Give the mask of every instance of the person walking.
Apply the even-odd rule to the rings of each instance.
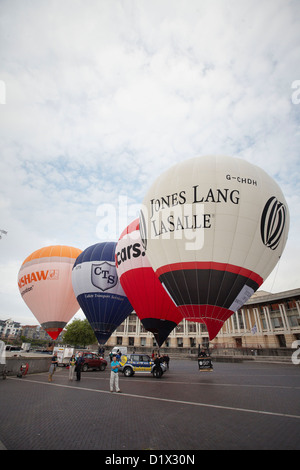
[[[115,385],[116,392],[120,393],[121,391],[119,387],[119,379],[118,372],[120,367],[120,363],[117,360],[116,356],[114,354],[113,359],[111,365],[110,387],[110,391],[112,392],[114,391],[114,387]]]
[[[49,370],[49,374],[48,381],[51,382],[52,382],[52,378],[54,373],[56,369],[56,367],[58,363],[57,359],[57,355],[55,351],[51,359],[51,364]]]
[[[73,354],[69,362],[69,380],[72,381],[73,381],[75,368],[76,362],[75,355]]]

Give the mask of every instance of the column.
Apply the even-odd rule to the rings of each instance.
[[[257,328],[257,332],[262,332],[262,328],[260,320],[259,312],[257,308],[253,308],[254,317],[255,319],[255,323]]]
[[[247,311],[248,322],[249,328],[249,332],[251,331],[252,323],[250,314],[250,310],[248,308]]]
[[[247,324],[246,322],[244,309],[242,307],[241,311],[243,322],[243,323],[244,332],[246,332],[247,328]]]
[[[233,316],[230,317],[232,329],[232,334],[236,333],[235,332],[235,328],[234,323]]]
[[[268,326],[268,330],[271,332],[273,332],[273,328],[270,316],[268,307],[263,307],[263,311],[265,315],[266,323]]]
[[[235,315],[237,324],[237,328],[239,335],[240,333],[240,329],[239,316],[238,312],[235,312]]]
[[[286,313],[284,304],[279,304],[279,309],[283,323],[284,327],[284,329],[290,332],[290,327]]]

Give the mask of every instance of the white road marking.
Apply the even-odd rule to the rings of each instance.
[[[200,407],[219,409],[230,411],[242,412],[258,414],[281,417],[289,418],[300,419],[300,415],[294,415],[282,413],[257,410],[243,408],[239,408],[226,406],[203,403],[180,400],[170,399],[166,398],[162,398],[140,395],[125,393],[118,393],[114,392],[113,395],[116,395],[128,397],[148,400],[165,402]],[[29,379],[21,380],[18,378],[8,377],[9,380],[16,380],[23,383],[27,382],[41,384],[56,387],[61,387],[65,388],[78,390],[83,391],[87,391],[97,393],[102,393],[112,395],[111,391],[105,390],[100,390],[83,387],[74,386],[54,383],[52,382],[47,382],[37,381]]]
[[[290,389],[295,390],[300,389],[300,387],[294,386],[275,385],[245,384],[216,383],[214,382],[188,382],[180,381],[164,380],[160,380],[158,384],[165,384],[163,385],[172,384],[193,385],[214,386],[231,387],[266,388],[273,388]],[[96,377],[88,376],[90,377],[85,376],[82,378],[92,380],[109,380],[107,375],[103,377]],[[128,378],[122,377],[121,381],[132,382],[136,379],[134,377]],[[149,383],[149,379],[151,380],[150,376],[144,380],[140,378],[138,379],[138,383],[143,383],[141,382]],[[60,376],[66,378],[68,374],[64,374]],[[45,373],[40,373],[41,375]],[[249,378],[249,376],[246,377]]]

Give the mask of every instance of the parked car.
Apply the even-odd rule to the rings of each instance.
[[[102,371],[104,371],[105,370],[107,365],[107,361],[101,357],[94,353],[88,352],[84,353],[83,352],[84,363],[82,369],[83,371],[87,371],[89,369],[98,369]]]
[[[167,365],[162,361],[159,368],[154,362],[148,355],[144,354],[135,353],[127,356],[125,362],[121,362],[122,365],[120,369],[126,377],[132,376],[136,373],[147,373],[151,374],[156,378],[160,378],[167,369]]]

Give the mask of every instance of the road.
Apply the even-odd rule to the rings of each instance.
[[[300,367],[292,364],[283,364],[247,362],[241,363],[214,363],[214,372],[199,372],[195,361],[175,360],[170,362],[170,369],[160,380],[144,374],[127,378],[120,376],[121,394],[111,393],[109,389],[109,366],[105,372],[91,371],[83,373],[81,382],[69,382],[67,369],[59,368],[54,375],[53,382],[49,384],[47,373],[27,375],[21,379],[10,377],[0,381],[0,448],[11,450],[69,450],[73,449],[123,451],[161,450],[177,452],[181,451],[257,449],[300,449]]]

